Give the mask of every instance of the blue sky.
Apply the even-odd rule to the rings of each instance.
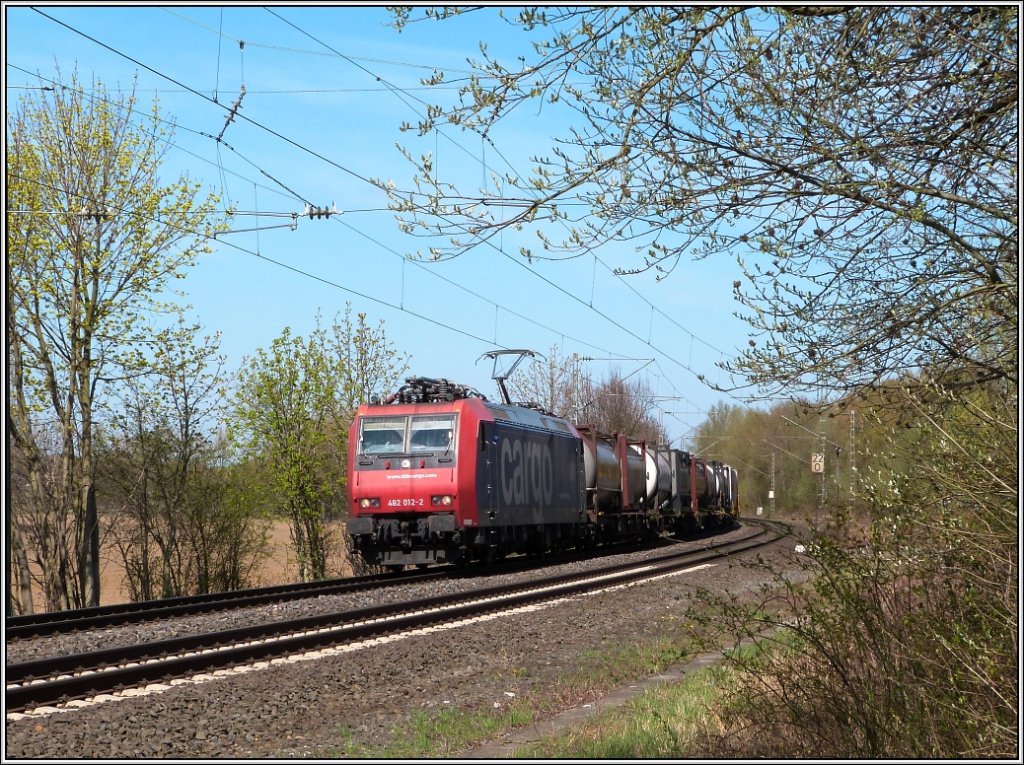
[[[312,330],[318,310],[327,321],[347,306],[383,322],[390,342],[411,357],[409,373],[453,379],[498,398],[484,352],[505,346],[588,356],[587,369],[597,379],[613,370],[645,377],[659,399],[664,425],[676,445],[688,437],[710,405],[729,398],[698,381],[695,374],[726,383],[715,364],[747,343],[747,327],[733,314],[732,282],[739,277],[732,261],[682,263],[660,284],[650,275],[615,277],[610,268],[635,266],[639,256],[622,244],[564,262],[523,262],[519,246],[536,246],[534,235],[507,233],[455,260],[438,263],[410,262],[402,256],[428,247],[429,243],[400,232],[385,196],[366,180],[380,177],[408,189],[414,171],[395,146],[406,145],[414,156],[431,151],[440,177],[486,181],[488,168],[528,174],[531,155],[545,154],[565,125],[554,112],[522,113],[490,134],[508,167],[475,135],[452,129],[420,139],[398,129],[403,121],[415,124],[436,96],[419,85],[437,67],[447,72],[468,71],[466,58],[479,58],[479,41],[486,41],[489,53],[509,61],[528,51],[529,37],[501,21],[491,9],[442,24],[412,24],[400,33],[386,26],[391,18],[383,7],[319,6],[15,6],[5,5],[5,78],[8,106],[41,80],[99,79],[108,90],[129,87],[135,77],[142,111],[158,97],[162,114],[178,125],[164,168],[168,179],[185,172],[244,213],[179,284],[192,316],[209,332],[219,331],[230,369],[289,327],[298,334]],[[326,220],[300,217],[293,231],[289,214],[303,211],[304,199],[342,212]],[[226,122],[245,85],[238,118]]]

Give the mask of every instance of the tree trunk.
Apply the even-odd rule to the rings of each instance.
[[[99,527],[95,496],[95,489],[91,480],[87,478],[88,483],[84,488],[84,513],[83,548],[81,558],[82,595],[85,600],[85,605],[91,607],[100,605]]]
[[[11,609],[12,604],[8,603],[8,613],[31,614],[35,613],[31,582],[31,578],[27,555],[19,533],[15,525],[11,522],[10,509],[8,506],[8,541],[10,558],[9,562],[10,566],[11,581],[16,589],[15,608]],[[7,593],[10,598],[11,592],[9,587]]]

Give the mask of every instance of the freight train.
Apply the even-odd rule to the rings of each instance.
[[[550,551],[656,537],[663,533],[685,534],[734,523],[739,511],[737,471],[728,465],[702,459],[684,451],[649,445],[626,435],[600,433],[592,426],[575,424],[531,404],[512,404],[500,379],[503,402],[493,402],[472,388],[441,379],[416,377],[386,399],[359,406],[349,434],[349,518],[346,526],[353,548],[368,564],[390,567],[497,560],[511,554],[542,554]]]

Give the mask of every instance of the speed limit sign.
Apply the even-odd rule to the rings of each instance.
[[[811,458],[811,468],[813,473],[824,473],[824,453],[812,453]]]

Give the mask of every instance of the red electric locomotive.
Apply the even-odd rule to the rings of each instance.
[[[350,433],[349,491],[351,502],[348,529],[354,547],[368,563],[389,566],[488,559],[514,552],[542,551],[563,538],[576,540],[585,518],[584,468],[581,439],[568,421],[531,408],[490,402],[474,390],[442,380],[410,377],[405,387],[382,403],[360,405]]]

